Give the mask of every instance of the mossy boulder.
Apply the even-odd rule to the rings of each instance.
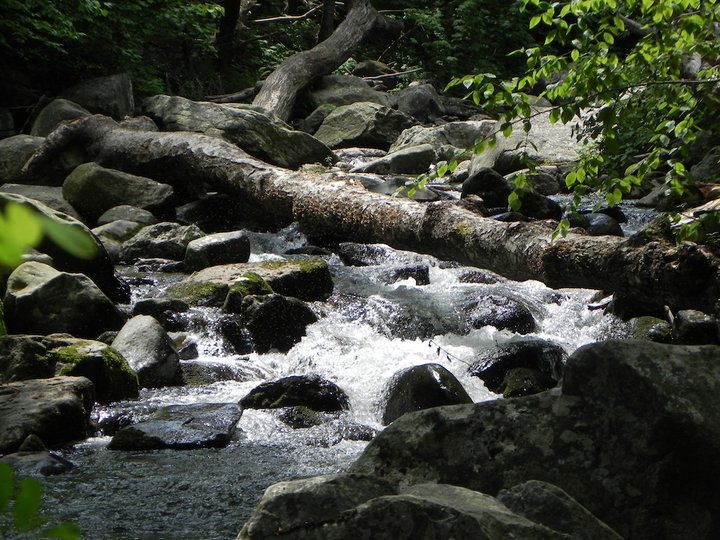
[[[55,374],[54,364],[46,356],[48,348],[45,338],[41,336],[19,335],[6,336],[0,337],[0,382],[8,382],[51,377]]]
[[[306,301],[326,300],[332,293],[333,289],[332,278],[327,264],[323,259],[315,258],[282,259],[255,263],[233,264],[212,267],[201,270],[188,277],[185,283],[206,282],[220,283],[232,286],[246,279],[249,271],[262,278],[273,291],[281,295],[293,297]]]
[[[657,317],[647,316],[635,317],[629,321],[630,329],[630,336],[634,339],[639,339],[664,343],[668,343],[672,342],[672,326],[666,321]]]
[[[230,313],[240,313],[242,310],[242,302],[245,297],[250,296],[259,296],[273,294],[273,290],[261,276],[254,272],[248,272],[239,278],[240,279],[230,286],[223,306],[223,311]]]
[[[55,374],[65,376],[80,376],[88,378],[93,382],[96,392],[96,400],[102,404],[138,397],[139,391],[138,377],[121,354],[111,347],[98,341],[82,340],[71,340],[69,344],[52,350],[40,359],[55,365]]]
[[[228,294],[229,288],[228,284],[205,281],[197,282],[185,282],[179,283],[168,288],[167,294],[192,306],[219,307],[223,305]]]

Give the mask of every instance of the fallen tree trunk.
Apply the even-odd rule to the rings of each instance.
[[[26,165],[24,172],[30,180],[58,174],[56,168],[68,152],[76,156],[80,150],[86,159],[178,186],[189,179],[235,195],[247,208],[254,209],[278,227],[297,221],[306,233],[336,240],[382,243],[492,270],[516,280],[537,279],[553,287],[579,287],[619,292],[648,309],[668,305],[674,310],[688,307],[714,313],[720,292],[720,261],[712,253],[690,242],[678,247],[657,242],[643,244],[620,238],[571,235],[560,241],[550,241],[553,223],[506,223],[480,217],[449,202],[421,203],[366,191],[352,174],[332,172],[322,174],[292,171],[271,166],[253,158],[235,146],[218,138],[187,132],[142,132],[122,127],[106,116],[89,116],[66,125],[52,133]],[[183,191],[193,192],[192,186],[185,185]]]
[[[399,31],[402,26],[400,22],[387,19],[376,11],[368,0],[356,0],[345,19],[329,37],[311,49],[297,53],[285,60],[266,80],[252,103],[274,112],[277,116],[286,121],[290,119],[298,92],[322,75],[330,73],[345,62],[365,38],[371,33]]]

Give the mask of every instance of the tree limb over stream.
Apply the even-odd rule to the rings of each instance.
[[[555,224],[546,222],[524,223],[504,223],[476,215],[449,202],[424,203],[367,192],[353,174],[337,172],[319,173],[297,172],[275,167],[257,160],[232,144],[217,138],[195,133],[138,131],[121,126],[109,118],[97,115],[79,119],[54,131],[25,166],[24,173],[28,179],[47,181],[50,177],[63,178],[66,172],[56,168],[72,156],[172,184],[188,193],[197,192],[203,184],[238,197],[247,208],[253,208],[279,228],[297,220],[308,235],[336,240],[389,244],[396,248],[412,250],[492,270],[516,280],[536,279],[556,288],[579,287],[619,292],[642,307],[655,308],[667,305],[673,310],[692,308],[714,313],[720,293],[720,260],[703,247],[688,242],[680,246],[612,237],[568,236],[565,240],[550,241]]]

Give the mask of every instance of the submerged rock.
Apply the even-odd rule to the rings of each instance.
[[[147,419],[132,425],[121,428],[114,436],[107,448],[113,450],[124,450],[128,451],[165,449],[184,450],[203,448],[222,448],[229,444],[234,434],[242,413],[236,404],[203,404],[177,405],[160,408]]]

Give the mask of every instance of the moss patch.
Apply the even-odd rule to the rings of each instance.
[[[137,376],[122,355],[115,350],[108,346],[100,347],[98,343],[80,341],[72,345],[58,348],[50,351],[44,358],[47,362],[52,362],[56,367],[56,374],[68,376],[82,376],[91,380],[95,386],[96,398],[99,403],[107,403],[129,398],[137,398],[139,391],[139,385]]]
[[[218,307],[222,306],[228,293],[228,285],[211,282],[189,282],[187,283],[180,283],[171,287],[167,290],[167,294],[171,296],[184,301],[188,304],[194,306],[199,306]]]
[[[229,292],[242,294],[243,296],[254,295],[265,295],[274,293],[273,289],[270,286],[260,275],[254,272],[247,272],[241,276],[241,281],[236,282],[230,287]]]

